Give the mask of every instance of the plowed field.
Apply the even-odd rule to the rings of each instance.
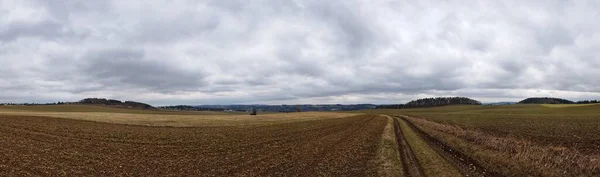
[[[388,121],[383,118],[369,115],[264,125],[235,126],[185,127],[158,127],[116,124],[58,118],[11,115],[0,115],[0,172],[0,176],[255,176],[260,175],[283,176],[355,176],[376,175],[377,154],[381,139],[381,134]]]

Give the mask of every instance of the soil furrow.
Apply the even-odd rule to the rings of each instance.
[[[0,176],[172,176],[296,176],[371,176],[377,164],[371,161],[376,157],[381,138],[381,133],[386,123],[385,119],[380,119],[365,115],[351,117],[259,126],[198,127],[188,128],[133,126],[44,117],[12,116],[0,116],[0,156],[7,157],[0,159]]]
[[[453,149],[445,143],[431,136],[423,131],[417,127],[410,121],[403,117],[396,117],[404,120],[422,139],[439,154],[458,168],[463,175],[464,176],[475,176],[479,177],[484,176],[501,177],[504,175],[491,171],[487,170],[480,165],[473,159],[466,155],[460,152]]]
[[[318,140],[312,139],[308,141],[300,142],[296,143],[305,145],[299,147],[307,148],[314,147],[316,143],[326,148],[320,148],[314,155],[312,162],[308,163],[307,166],[318,167],[320,162],[322,163],[328,160],[325,159],[327,154],[333,152],[335,148],[341,146],[345,143],[349,142],[348,139],[353,137],[348,135],[357,135],[359,129],[352,129],[348,127],[356,127],[356,125],[364,125],[372,121],[374,118],[368,118],[368,119],[352,121],[343,126],[341,130],[332,131],[325,135],[319,136],[320,138]],[[289,166],[285,167],[290,164],[279,163],[273,166],[264,169],[256,173],[256,176],[267,176],[270,174],[275,174],[273,173],[279,169],[291,168]],[[286,157],[290,158],[291,154],[284,154],[290,151],[282,151],[281,155],[282,154],[286,155],[279,157],[282,158]]]
[[[423,177],[424,175],[423,170],[419,164],[412,150],[405,139],[403,134],[400,128],[399,123],[397,118],[394,118],[394,130],[395,134],[398,144],[398,149],[400,153],[402,161],[403,169],[405,176],[410,177]]]

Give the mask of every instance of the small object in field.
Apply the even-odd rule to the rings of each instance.
[[[257,115],[257,110],[254,108],[251,113],[250,115]]]

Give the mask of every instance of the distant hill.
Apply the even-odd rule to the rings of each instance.
[[[491,103],[485,103],[482,105],[509,105],[516,104],[516,102],[495,102]]]
[[[391,104],[389,105],[377,105],[375,109],[399,109],[405,106],[403,105],[405,104]]]
[[[583,100],[585,101],[581,101],[575,102],[578,104],[596,104],[600,103],[600,100]]]
[[[481,105],[481,102],[469,98],[463,97],[438,97],[436,98],[425,98],[411,101],[402,106],[404,107],[402,108],[415,108],[434,107],[440,106],[455,105]]]
[[[86,104],[101,105],[119,107],[127,108],[142,109],[155,110],[158,109],[148,104],[139,102],[131,101],[125,101],[123,102],[118,100],[101,98],[86,98],[75,103],[80,104]]]
[[[157,107],[160,109],[166,110],[183,111],[225,111],[225,109],[223,108],[211,108],[197,107],[186,105],[178,105],[174,106],[167,106]]]
[[[568,100],[559,98],[543,97],[534,97],[532,98],[527,98],[517,103],[520,104],[574,104],[575,102]]]
[[[161,107],[162,109],[185,110],[224,110],[230,112],[249,112],[254,109],[260,112],[292,112],[321,111],[347,111],[369,109],[373,109],[377,107],[377,105],[369,104],[310,104],[301,104],[297,105],[200,105],[192,106],[196,108],[191,108],[187,106],[173,106]]]

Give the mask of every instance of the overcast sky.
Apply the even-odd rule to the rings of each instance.
[[[0,102],[41,102],[74,101],[87,97],[100,97],[147,102],[154,105],[187,104],[221,104],[372,103],[403,103],[417,98],[436,96],[468,96],[484,102],[516,101],[533,96],[561,97],[574,100],[587,99],[600,99],[600,14],[600,1],[572,0],[492,0],[488,1],[406,0],[344,0],[336,1],[314,0],[201,0],[197,1],[125,0],[0,0]]]

